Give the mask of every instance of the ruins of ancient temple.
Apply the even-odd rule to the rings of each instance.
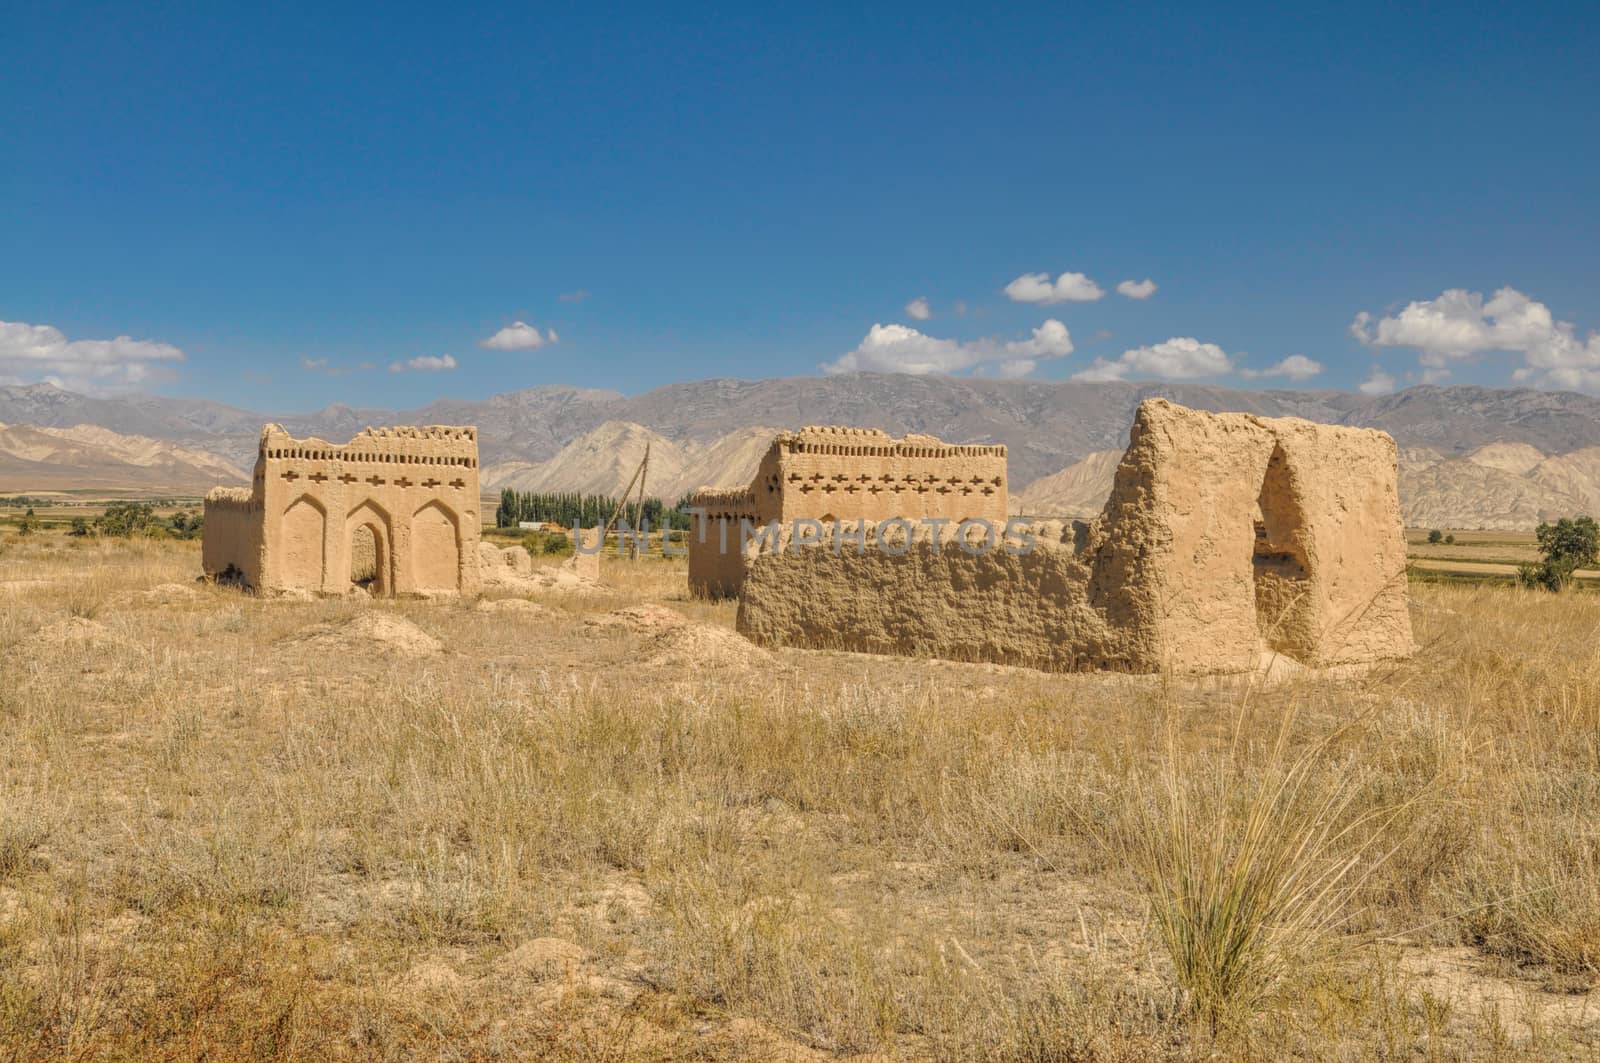
[[[1405,546],[1398,504],[1396,447],[1383,432],[1240,414],[1210,414],[1151,399],[1139,407],[1110,498],[1094,522],[1019,527],[996,549],[971,551],[936,542],[927,527],[895,529],[892,551],[875,545],[883,521],[875,514],[860,527],[831,529],[820,544],[797,546],[788,526],[779,537],[752,541],[740,555],[738,629],[758,643],[1008,663],[1053,670],[1245,672],[1280,658],[1315,667],[1406,657],[1414,651],[1407,601]],[[871,460],[839,453],[827,468],[853,483]],[[744,504],[749,510],[773,480],[766,465]],[[978,480],[1002,486],[1003,470],[987,465]],[[1005,521],[1001,490],[995,526]]]
[[[961,521],[978,518],[1004,525],[1007,512],[1006,447],[999,445],[951,445],[931,436],[910,434],[899,440],[873,428],[809,427],[774,438],[749,487],[730,490],[703,489],[690,497],[689,504],[695,512],[689,539],[689,578],[691,593],[706,597],[736,597],[744,580],[747,551],[741,549],[742,538],[775,522],[788,527],[796,520],[815,520],[826,526],[838,521],[908,519]]]
[[[479,584],[479,479],[476,428],[447,426],[367,428],[345,444],[291,437],[280,425],[267,425],[262,429],[251,489],[215,488],[204,499],[203,566],[208,577],[234,579],[251,588],[270,591],[299,590],[339,595],[360,586],[380,595],[477,591]]]

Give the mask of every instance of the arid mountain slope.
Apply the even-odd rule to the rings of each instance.
[[[624,422],[608,422],[571,442],[547,462],[509,461],[483,467],[481,480],[486,489],[509,487],[524,491],[549,492],[572,491],[619,496],[629,484],[649,442],[650,458],[645,491],[670,503],[700,486],[726,487],[748,483],[777,430],[759,426],[744,428],[707,442],[675,442],[640,425]]]
[[[1056,517],[1090,517],[1099,513],[1110,493],[1114,476],[1122,455],[1121,449],[1095,452],[1059,472],[1033,481],[1011,496],[1011,509],[1015,513]]]
[[[120,434],[99,426],[85,425],[63,428],[0,424],[0,489],[7,493],[85,489],[164,491],[200,493],[219,483],[248,483],[249,473],[214,454],[143,436]]]

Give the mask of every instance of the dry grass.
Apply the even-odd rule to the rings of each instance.
[[[656,652],[661,635],[585,619],[636,603],[662,602],[698,625],[730,627],[733,607],[687,601],[678,563],[609,564],[607,595],[540,599],[548,612],[483,611],[463,604],[268,601],[194,585],[194,545],[86,542],[42,534],[0,544],[0,1058],[296,1058],[803,1059],[867,1054],[926,1059],[1569,1058],[1593,1053],[1599,1028],[1587,1005],[1600,967],[1600,761],[1599,596],[1431,587],[1418,589],[1419,659],[1358,678],[1306,679],[1270,690],[795,651],[684,662]],[[295,637],[377,608],[443,642],[443,653],[410,653],[404,642],[343,646]]]

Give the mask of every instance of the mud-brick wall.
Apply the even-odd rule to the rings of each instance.
[[[785,536],[782,549],[753,548],[748,559],[737,619],[738,630],[757,643],[1019,665],[1054,671],[1096,670],[1151,671],[1156,662],[1129,660],[1118,633],[1111,631],[1088,599],[1089,571],[1065,544],[1039,539],[1026,555],[996,549],[981,555],[968,554],[946,539],[936,552],[929,532],[919,531],[901,554],[884,552],[875,545],[876,525],[867,523],[867,551],[858,553],[853,537],[845,536],[836,549],[831,534],[821,544],[792,547]]]
[[[202,567],[206,575],[213,579],[223,575],[232,567],[249,587],[260,586],[262,558],[262,516],[260,504],[247,491],[235,489],[216,489],[204,501],[203,512]]]

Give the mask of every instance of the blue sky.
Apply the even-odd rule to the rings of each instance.
[[[61,5],[9,11],[0,52],[0,381],[52,379],[83,390],[150,389],[275,410],[330,403],[407,404],[555,383],[641,391],[674,380],[818,373],[821,366],[1136,379],[1175,377],[1234,385],[1385,389],[1423,380],[1600,388],[1600,14],[1593,5],[1348,5],[1311,12],[1289,5],[1075,9],[1068,6],[809,8],[506,5],[239,8],[244,5]],[[1130,299],[1116,285],[1149,279],[1155,292]],[[503,350],[480,345],[520,321]]]

